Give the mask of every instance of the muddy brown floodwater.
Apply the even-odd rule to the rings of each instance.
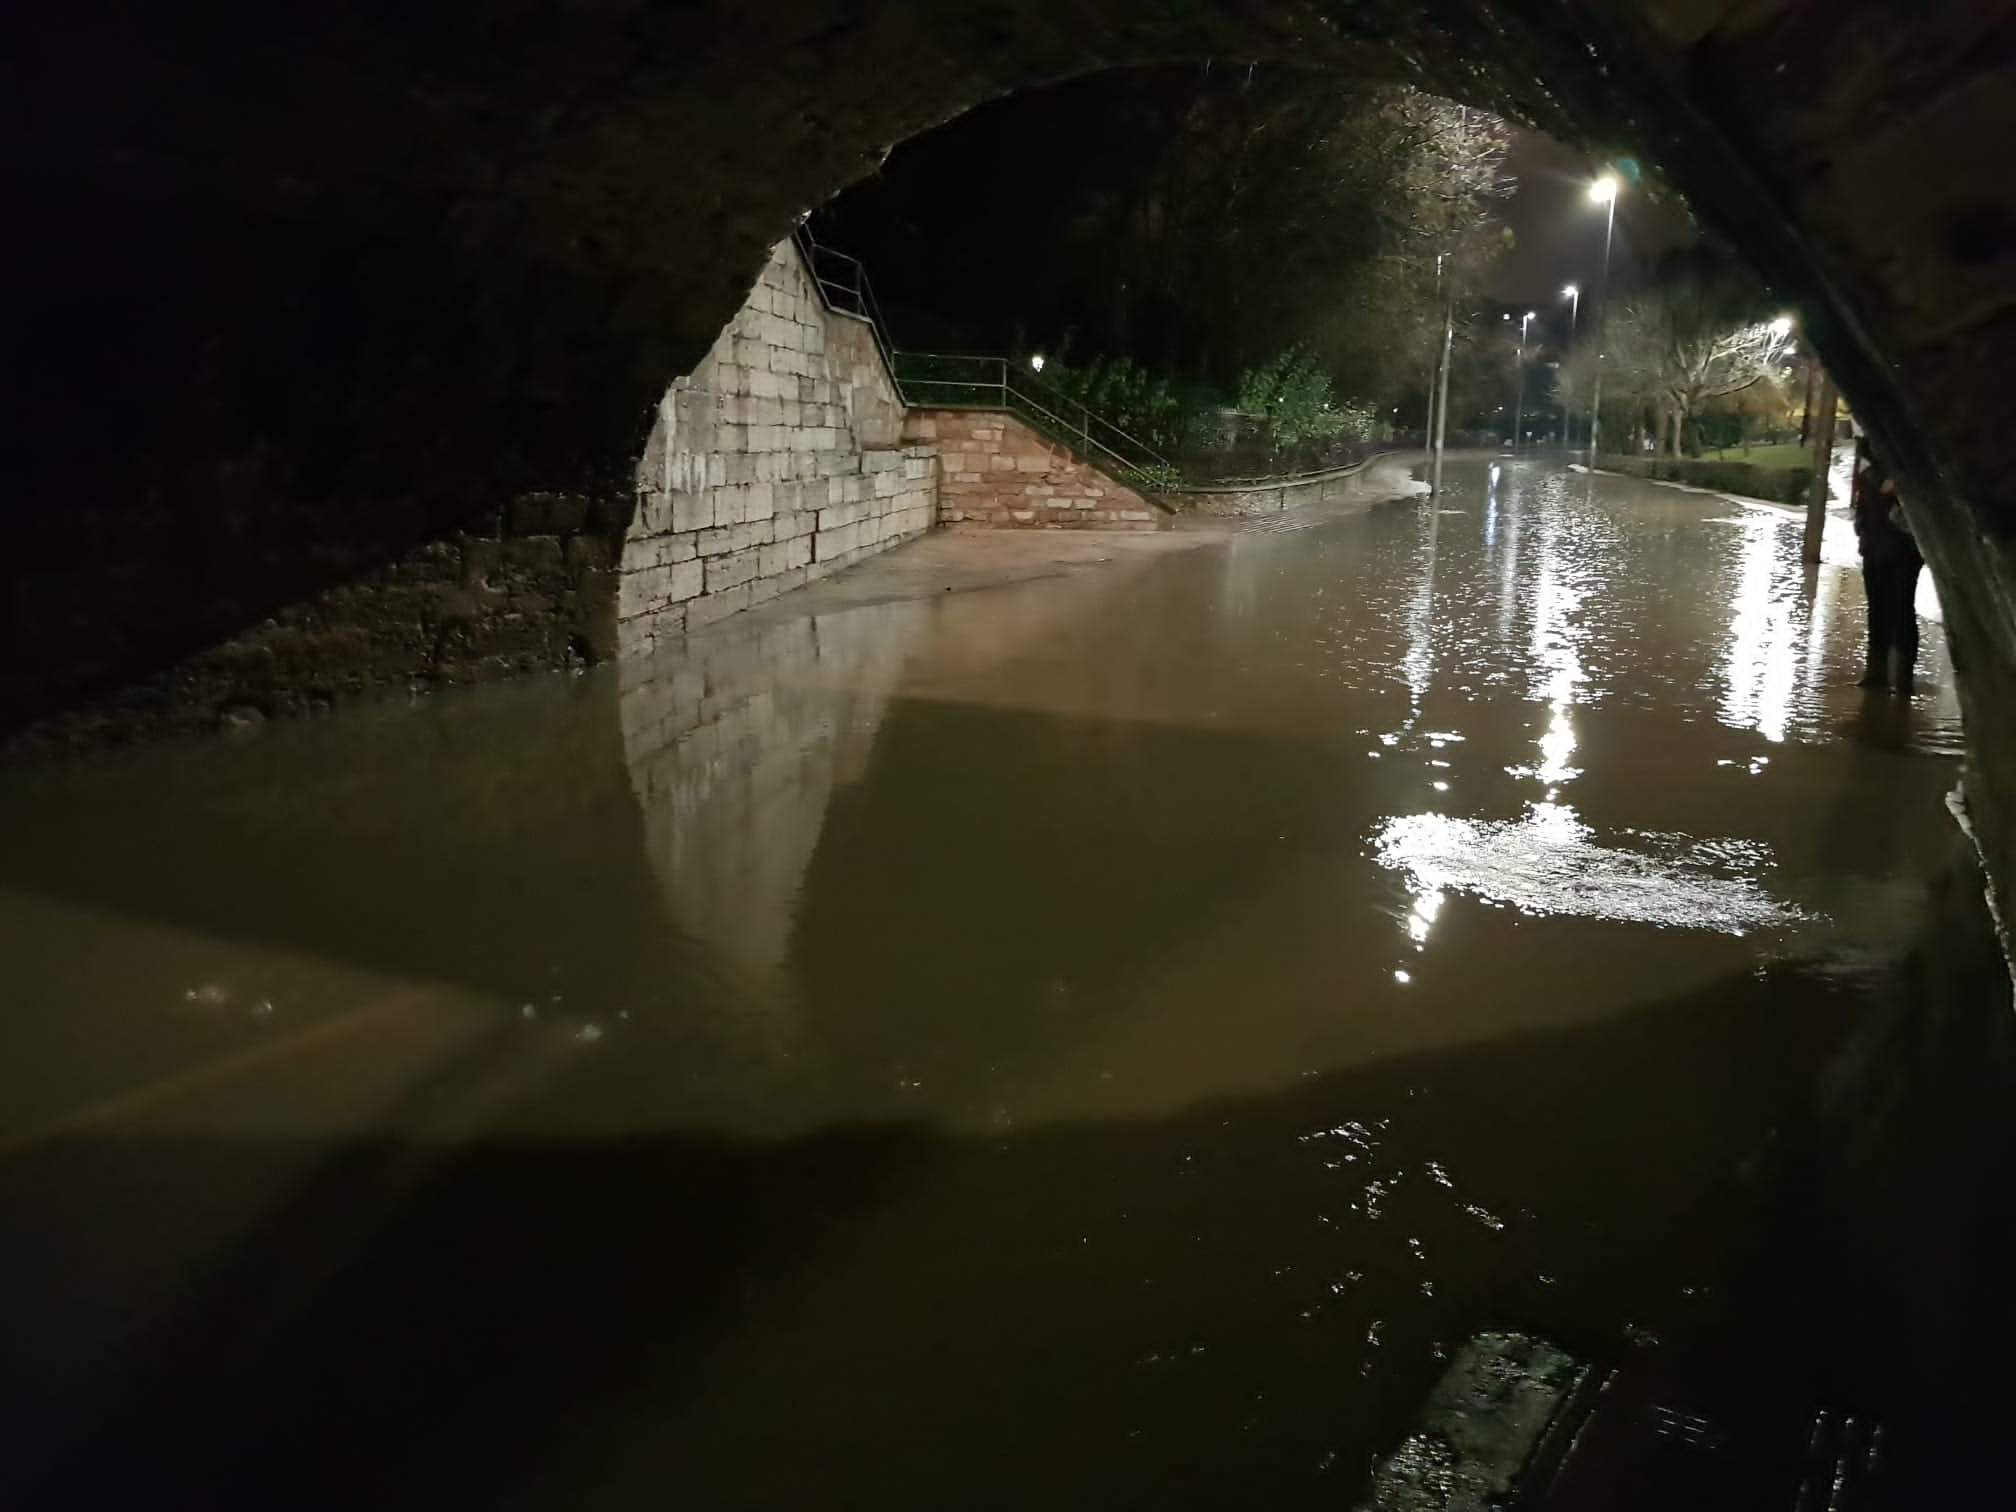
[[[1958,777],[1959,722],[1936,624],[1914,702],[1857,693],[1860,586],[1845,568],[1801,569],[1796,518],[1724,499],[1510,460],[1457,464],[1448,497],[1268,518],[1084,570],[1088,545],[1019,545],[1011,582],[913,554],[690,642],[676,658],[0,777],[1,1484],[9,1507],[1346,1507],[1470,1332],[1514,1326],[1641,1367],[1732,1416],[1827,1399],[1936,1437],[1989,1392],[2009,1307],[1978,1283],[2006,1247],[2006,994],[1945,802]]]

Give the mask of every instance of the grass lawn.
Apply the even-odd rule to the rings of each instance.
[[[1786,444],[1754,446],[1746,451],[1740,447],[1717,451],[1703,451],[1702,458],[1722,461],[1747,462],[1767,466],[1810,466],[1812,458],[1811,448],[1794,443]]]

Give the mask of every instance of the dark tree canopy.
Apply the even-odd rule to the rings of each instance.
[[[1424,383],[1439,316],[1437,253],[1464,296],[1503,239],[1488,202],[1502,190],[1503,130],[1493,119],[1408,90],[1287,67],[1215,63],[1105,73],[988,105],[897,150],[881,173],[820,212],[819,234],[868,261],[902,346],[1004,352],[1041,349],[1073,362],[1124,356],[1181,386],[1230,396],[1245,373],[1292,347],[1307,349],[1341,395],[1385,407]]]

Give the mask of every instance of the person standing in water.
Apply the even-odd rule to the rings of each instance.
[[[1894,481],[1876,459],[1866,440],[1858,443],[1857,465],[1852,488],[1852,512],[1860,549],[1868,613],[1867,666],[1858,686],[1911,693],[1919,640],[1915,596],[1923,559],[1899,509]]]

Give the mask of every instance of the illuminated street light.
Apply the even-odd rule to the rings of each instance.
[[[1515,371],[1516,379],[1516,395],[1513,449],[1515,458],[1519,450],[1523,421],[1525,346],[1530,325],[1537,317],[1537,312],[1529,310],[1521,319]]]
[[[1030,361],[1031,369],[1038,373],[1042,372],[1046,363],[1046,358],[1041,353],[1031,355]]]
[[[1571,283],[1563,287],[1562,297],[1571,301],[1571,317],[1569,346],[1573,347],[1578,323],[1580,290],[1578,285]],[[1564,442],[1572,445],[1572,419],[1568,414],[1565,402],[1566,394],[1564,389],[1562,412]]]
[[[1613,174],[1605,174],[1593,183],[1588,191],[1591,202],[1606,206],[1606,228],[1604,256],[1598,290],[1598,318],[1600,323],[1607,312],[1607,275],[1614,233],[1616,202],[1622,187],[1619,179]],[[1599,324],[1599,340],[1598,363],[1593,384],[1589,455],[1589,469],[1593,472],[1598,449],[1602,376],[1603,372],[1601,342],[1607,331]]]
[[[1780,316],[1770,323],[1773,334],[1781,338],[1790,334],[1794,323],[1790,316]]]

